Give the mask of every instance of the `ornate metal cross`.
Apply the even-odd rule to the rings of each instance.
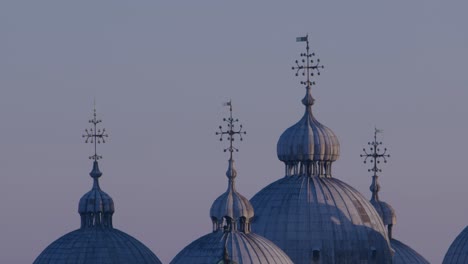
[[[234,136],[238,135],[241,142],[243,139],[242,135],[245,135],[246,133],[243,129],[243,128],[242,124],[239,124],[239,129],[235,129],[235,123],[239,122],[239,120],[238,119],[234,119],[232,113],[232,102],[230,101],[228,102],[223,105],[228,106],[229,106],[230,116],[227,118],[223,118],[223,121],[227,123],[227,127],[224,131],[222,126],[219,126],[219,132],[216,132],[216,135],[220,135],[220,141],[223,141],[225,135],[230,144],[229,147],[225,148],[223,152],[229,151],[230,153],[230,159],[232,159],[232,154],[234,151],[238,152],[239,150],[235,147],[233,145],[233,141],[235,140]]]
[[[324,69],[324,65],[320,65],[320,59],[314,59],[316,53],[309,53],[309,47],[308,34],[304,37],[300,37],[296,38],[296,42],[306,42],[306,53],[301,53],[299,56],[303,58],[295,61],[296,65],[291,68],[296,71],[295,76],[299,76],[300,73],[302,76],[306,76],[306,81],[301,81],[300,83],[305,85],[309,88],[310,86],[315,84],[315,82],[311,82],[310,79],[311,76],[314,76],[314,71],[318,75],[320,75],[320,69]]]
[[[379,147],[383,143],[377,141],[377,135],[378,133],[382,133],[383,131],[376,128],[375,127],[374,136],[374,141],[372,142],[367,142],[370,147],[370,152],[367,152],[365,148],[363,150],[364,154],[359,155],[365,158],[363,163],[367,163],[367,160],[370,159],[370,162],[373,163],[373,167],[367,171],[372,172],[374,172],[374,176],[376,176],[377,172],[381,172],[382,170],[376,166],[379,164],[381,159],[383,159],[384,163],[388,163],[387,162],[386,158],[389,158],[391,156],[388,154],[386,154],[387,150],[385,147],[382,153]]]
[[[85,129],[85,134],[82,135],[83,138],[85,138],[85,143],[90,143],[94,144],[94,155],[90,156],[89,159],[93,159],[93,160],[97,161],[103,157],[99,155],[97,153],[97,144],[104,143],[105,143],[105,138],[107,138],[109,134],[106,134],[106,131],[104,127],[101,131],[101,129],[97,129],[97,124],[101,123],[103,121],[99,119],[97,119],[96,108],[95,106],[94,109],[93,119],[89,120],[89,123],[93,124],[93,127],[89,129]]]

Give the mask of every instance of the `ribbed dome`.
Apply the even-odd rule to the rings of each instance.
[[[134,238],[127,234],[119,230],[112,228],[92,227],[94,228],[82,228],[67,234],[57,240],[48,246],[32,264],[126,264],[159,264],[161,263],[151,250]]]
[[[295,264],[308,263],[339,263],[391,263],[392,257],[391,251],[385,228],[378,214],[370,203],[355,189],[338,179],[303,175],[296,175],[284,177],[264,188],[251,199],[252,204],[257,211],[251,227],[259,234],[269,239],[285,251]]]
[[[108,227],[112,227],[112,216],[115,210],[114,207],[114,203],[112,199],[108,194],[101,190],[98,179],[102,176],[102,174],[99,169],[98,162],[94,161],[92,170],[89,175],[94,179],[93,188],[82,197],[79,202],[79,206],[78,211],[81,217],[82,227],[89,226],[102,225]]]
[[[338,139],[332,130],[318,122],[313,115],[311,111],[306,110],[305,114],[299,122],[289,128],[281,135],[277,144],[277,154],[280,161],[287,162],[310,161],[336,161],[339,157],[340,147]]]
[[[305,97],[302,101],[305,106],[305,113],[299,122],[287,129],[280,137],[277,144],[277,157],[286,164],[286,175],[290,175],[300,173],[304,173],[312,175],[331,177],[331,163],[335,161],[339,158],[340,150],[340,145],[338,139],[332,130],[318,122],[313,115],[312,110],[313,99],[310,93],[310,86],[306,87],[307,92]]]
[[[229,254],[230,260],[238,264],[291,264],[293,263],[287,255],[279,248],[270,241],[258,235],[251,233],[246,234],[238,231],[226,232],[219,230],[218,231],[208,234],[196,240],[182,250],[170,263],[173,264],[212,264],[220,263],[223,258],[224,249],[226,248]]]
[[[98,162],[94,161],[92,170],[90,174],[94,181],[92,190],[85,194],[80,200],[78,209],[81,219],[81,228],[65,235],[58,239],[47,247],[37,258],[33,264],[128,264],[159,264],[161,263],[154,253],[139,241],[127,234],[114,228],[112,224],[112,218],[114,211],[114,204],[112,198],[100,189],[98,179],[102,174],[99,169]]]
[[[370,202],[374,207],[380,216],[385,226],[390,226],[390,228],[389,232],[391,232],[391,226],[395,224],[396,224],[396,215],[395,211],[392,206],[387,203],[383,201],[380,201],[378,193],[379,193],[381,187],[380,186],[378,182],[378,176],[374,174],[372,183],[370,189],[372,193],[372,197],[370,201]]]
[[[230,159],[228,169],[225,175],[229,178],[229,183],[227,191],[216,199],[213,204],[210,211],[210,215],[212,219],[220,220],[226,217],[237,220],[243,217],[249,220],[254,216],[254,210],[249,200],[236,191],[235,186],[235,182],[234,180],[237,175],[237,173],[234,167],[234,161]]]
[[[468,263],[468,225],[456,238],[451,245],[448,250],[444,258],[443,263],[444,264],[463,264]]]
[[[395,251],[393,259],[393,263],[396,264],[429,264],[429,262],[422,256],[414,250],[408,246],[401,242],[395,239],[390,240],[392,248]]]
[[[384,225],[396,224],[396,215],[394,210],[392,206],[391,207],[388,203],[381,201],[371,200],[370,202],[374,207],[379,215],[380,215]]]

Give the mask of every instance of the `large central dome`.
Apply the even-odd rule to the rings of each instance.
[[[251,225],[259,234],[271,240],[288,254],[295,264],[326,263],[373,263],[388,264],[392,263],[392,253],[386,231],[378,213],[365,197],[349,185],[332,177],[332,163],[338,159],[340,149],[338,140],[332,130],[318,122],[312,113],[313,98],[311,94],[312,83],[308,78],[320,67],[313,59],[314,54],[309,52],[308,38],[306,37],[298,40],[307,42],[306,53],[301,53],[302,64],[296,61],[297,67],[292,67],[307,76],[307,80],[301,83],[306,84],[306,94],[302,102],[305,107],[305,113],[301,120],[284,132],[279,139],[277,146],[278,157],[285,165],[285,177],[274,182],[257,193],[250,201],[257,212]]]
[[[378,214],[366,198],[349,185],[337,179],[304,175],[295,175],[285,177],[267,186],[251,199],[252,205],[257,209],[253,225],[257,233],[269,239],[286,252],[296,264],[307,263],[391,263],[391,253],[384,226]]]

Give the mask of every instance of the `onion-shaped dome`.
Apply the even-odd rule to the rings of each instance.
[[[444,264],[461,264],[468,263],[468,225],[456,238],[452,243],[449,248],[444,258],[443,263]]]
[[[211,208],[210,213],[213,225],[213,232],[202,237],[196,240],[183,249],[171,262],[171,264],[184,264],[188,263],[193,264],[223,263],[238,264],[270,264],[274,263],[281,264],[291,264],[293,263],[287,255],[271,241],[252,232],[250,223],[251,219],[254,215],[254,210],[249,201],[235,190],[235,178],[237,173],[234,167],[234,163],[231,152],[231,157],[229,161],[229,166],[226,174],[229,180],[228,189],[225,193],[215,200]]]
[[[93,188],[81,198],[78,210],[81,217],[81,228],[65,235],[58,239],[47,247],[36,259],[33,264],[53,264],[57,263],[78,264],[86,264],[90,263],[97,264],[160,264],[161,262],[152,251],[143,244],[131,236],[117,229],[113,228],[112,221],[112,216],[114,212],[114,204],[112,198],[100,189],[98,179],[102,174],[99,169],[97,161],[94,160],[93,169],[90,175],[94,180]]]
[[[390,238],[391,236],[391,226],[392,226],[397,223],[396,222],[396,215],[395,211],[392,206],[387,203],[383,201],[380,201],[378,193],[379,193],[381,187],[380,186],[378,182],[378,177],[379,176],[375,175],[373,177],[373,181],[370,187],[370,189],[372,193],[372,197],[370,201],[380,216],[385,226],[390,226],[389,232]]]
[[[396,223],[396,215],[395,211],[391,205],[385,202],[380,201],[379,194],[381,187],[378,181],[378,177],[375,172],[382,170],[375,168],[370,189],[372,193],[372,197],[370,202],[374,207],[380,216],[384,224],[387,228],[387,232],[390,243],[392,248],[394,252],[393,261],[394,264],[428,264],[429,262],[421,255],[413,249],[400,241],[393,238],[393,227]],[[374,165],[377,163],[374,161]]]
[[[347,184],[334,178],[303,175],[287,176],[270,184],[255,195],[251,200],[252,204],[256,210],[256,215],[251,227],[259,234],[269,239],[285,251],[294,263],[391,263],[392,255],[385,228],[378,214],[366,198],[356,190]]]
[[[422,256],[417,252],[408,246],[401,242],[395,239],[390,240],[392,248],[395,251],[393,259],[393,263],[396,264],[429,264],[429,262]]]
[[[234,161],[231,159],[229,162],[229,166],[226,175],[229,179],[228,190],[223,194],[216,199],[212,206],[210,211],[210,215],[214,223],[215,224],[222,223],[224,217],[228,217],[236,221],[242,219],[250,220],[254,215],[254,210],[249,200],[236,191],[235,186],[235,177],[238,175],[234,167]]]
[[[315,118],[312,112],[312,105],[314,101],[310,93],[310,88],[308,85],[306,95],[302,101],[305,106],[305,111],[304,115],[299,122],[289,128],[281,135],[277,144],[277,157],[286,164],[286,174],[292,174],[294,170],[304,170],[307,174],[318,175],[316,174],[331,176],[331,163],[338,159],[340,151],[340,145],[338,139],[332,130],[318,122]]]

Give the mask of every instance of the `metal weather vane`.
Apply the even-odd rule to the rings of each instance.
[[[377,134],[382,132],[384,131],[376,128],[375,127],[374,136],[374,141],[372,142],[368,142],[368,145],[370,145],[370,152],[367,152],[365,148],[363,150],[364,154],[359,155],[365,158],[363,163],[367,163],[368,158],[372,164],[373,162],[373,167],[367,170],[370,172],[374,172],[374,176],[376,176],[377,172],[381,172],[382,170],[376,166],[378,165],[376,164],[380,164],[380,160],[383,160],[384,163],[387,163],[387,159],[385,159],[390,157],[385,147],[382,152],[379,147],[384,143],[377,141]]]
[[[226,138],[229,142],[229,147],[225,148],[223,152],[229,151],[230,153],[230,159],[232,159],[232,156],[234,151],[238,152],[239,150],[235,147],[233,145],[234,139],[235,141],[235,136],[238,135],[241,142],[243,139],[242,135],[246,135],[246,131],[243,131],[243,127],[242,124],[239,124],[239,128],[237,130],[236,125],[239,121],[238,119],[233,118],[232,111],[232,102],[230,101],[224,104],[225,106],[229,106],[229,108],[230,114],[228,118],[223,118],[223,121],[227,123],[227,127],[225,131],[221,125],[219,127],[220,132],[216,132],[216,135],[220,135],[220,141],[223,141],[225,135],[227,137]]]
[[[298,42],[306,42],[306,53],[301,53],[300,55],[301,59],[295,61],[296,65],[291,68],[296,71],[295,75],[297,76],[301,75],[306,77],[306,81],[301,81],[300,83],[305,85],[308,89],[316,82],[310,81],[310,77],[313,77],[315,74],[320,75],[320,69],[324,69],[324,66],[320,64],[320,59],[316,58],[315,60],[315,53],[310,53],[308,34],[304,37],[297,37],[296,40]]]
[[[85,129],[85,134],[82,135],[83,138],[85,138],[85,143],[89,143],[94,144],[94,155],[88,157],[91,159],[95,161],[97,161],[103,157],[97,154],[97,144],[104,143],[105,143],[105,138],[107,138],[109,134],[106,134],[106,132],[105,128],[101,129],[97,129],[97,125],[103,121],[101,119],[97,119],[96,108],[94,105],[94,110],[93,119],[89,120],[89,123],[93,124],[93,127],[89,129]]]

